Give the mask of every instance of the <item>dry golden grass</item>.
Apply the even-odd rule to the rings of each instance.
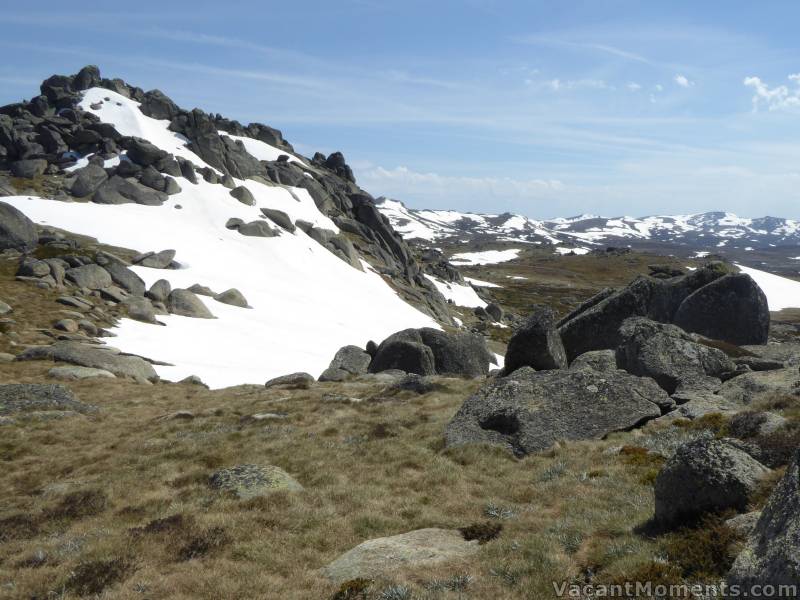
[[[603,450],[633,435],[620,434],[615,441],[577,443],[520,461],[500,449],[479,447],[443,450],[442,428],[478,382],[448,379],[443,390],[419,397],[399,397],[350,404],[323,399],[331,392],[364,399],[381,392],[375,383],[323,384],[309,390],[268,390],[253,386],[214,391],[182,384],[138,385],[124,381],[71,383],[80,399],[100,406],[98,415],[4,426],[0,453],[4,476],[0,482],[0,518],[17,523],[0,549],[0,592],[8,597],[47,597],[49,593],[76,595],[93,575],[104,582],[113,598],[328,598],[337,590],[317,572],[329,561],[364,540],[431,526],[457,528],[492,520],[504,525],[499,537],[483,545],[475,559],[431,572],[404,573],[397,578],[421,590],[453,575],[469,574],[469,597],[542,598],[553,596],[551,581],[580,576],[587,567],[620,569],[652,558],[656,545],[631,531],[652,514],[652,489],[640,481],[643,469]],[[221,495],[208,488],[207,477],[217,468],[243,463],[266,463],[283,467],[306,487],[302,493],[277,492],[266,498],[243,501]],[[28,363],[0,366],[1,382],[43,381],[44,363]],[[263,412],[285,413],[284,420],[250,422],[242,417]],[[195,412],[194,420],[163,419],[180,408]],[[75,507],[79,498],[85,499],[88,507]]]

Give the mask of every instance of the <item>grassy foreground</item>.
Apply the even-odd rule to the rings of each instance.
[[[633,532],[653,514],[652,479],[661,459],[636,449],[643,432],[617,434],[608,440],[569,444],[545,454],[518,460],[502,450],[484,447],[443,450],[442,428],[478,382],[443,378],[443,389],[420,396],[384,396],[376,383],[321,384],[309,390],[275,390],[250,385],[212,392],[190,384],[139,385],[122,381],[93,381],[70,384],[78,397],[101,408],[97,414],[3,426],[0,450],[4,476],[0,481],[0,596],[12,598],[68,598],[82,595],[118,598],[332,598],[338,589],[317,572],[335,557],[365,540],[427,527],[457,528],[493,520],[503,525],[501,533],[468,562],[440,567],[434,572],[406,572],[372,584],[372,598],[546,598],[554,596],[551,581],[584,580],[588,575],[611,581],[647,568],[679,578],[672,566],[663,567],[664,541]],[[306,490],[244,501],[222,495],[208,486],[207,479],[216,469],[241,463],[276,464],[297,478]],[[45,364],[29,363],[0,366],[1,382],[42,382]],[[281,418],[257,421],[247,418],[258,413],[277,413]],[[190,410],[195,418],[171,418],[177,410]]]

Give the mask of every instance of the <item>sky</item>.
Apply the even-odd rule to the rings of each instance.
[[[650,1],[351,0],[186,2],[82,3],[85,8],[44,0],[29,6],[18,3],[0,10],[0,47],[6,58],[0,65],[0,104],[35,96],[41,80],[52,74],[75,73],[85,64],[97,64],[106,77],[118,77],[146,89],[159,88],[184,108],[198,107],[246,122],[257,121],[279,128],[300,153],[343,151],[361,186],[375,196],[388,195],[416,208],[444,208],[487,213],[514,212],[541,219],[587,213],[611,216],[689,213],[722,210],[750,217],[767,215],[800,218],[800,38],[796,34],[800,2]]]

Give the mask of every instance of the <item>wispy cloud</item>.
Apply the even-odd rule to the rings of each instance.
[[[679,86],[684,88],[688,88],[694,86],[694,82],[690,80],[685,76],[681,74],[676,74],[672,80]]]
[[[648,64],[656,64],[640,54],[606,44],[583,41],[574,41],[561,37],[538,35],[527,35],[525,36],[517,36],[511,39],[516,43],[532,45],[540,45],[560,47],[596,52],[621,58],[626,60]]]
[[[744,85],[753,89],[754,93],[752,99],[753,111],[757,111],[761,105],[766,106],[768,110],[772,111],[800,107],[800,74],[793,74],[786,77],[795,86],[792,90],[786,85],[781,85],[771,88],[758,77],[754,76],[746,77],[743,81]]]

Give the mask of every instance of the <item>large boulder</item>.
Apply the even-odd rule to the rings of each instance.
[[[202,301],[193,293],[185,289],[173,289],[170,293],[167,299],[167,307],[170,313],[188,317],[210,319],[215,317]]]
[[[719,377],[736,370],[736,366],[726,354],[720,350],[694,342],[690,336],[676,326],[657,322],[641,317],[635,317],[625,320],[620,330],[621,342],[616,351],[616,365],[634,375],[651,377],[670,394],[673,394],[682,382],[690,382],[707,377]]]
[[[725,440],[701,438],[682,445],[658,473],[655,484],[655,520],[665,526],[677,526],[694,521],[706,513],[716,513],[731,509],[744,512],[752,494],[769,469],[753,458],[746,452]]]
[[[674,323],[687,331],[695,332],[710,338],[723,340],[736,344],[765,344],[768,338],[770,321],[769,310],[765,294],[748,274],[728,274],[706,285],[689,295],[680,305],[673,319]]]
[[[138,265],[144,267],[160,269],[165,269],[171,266],[176,255],[176,251],[173,249],[167,249],[157,252],[148,252],[134,257],[133,262]]]
[[[74,196],[80,198],[89,196],[95,192],[101,185],[107,181],[108,176],[104,168],[98,165],[91,163],[85,167],[78,169],[74,172],[75,178],[70,188],[70,193]]]
[[[66,278],[80,288],[86,288],[92,290],[98,290],[106,288],[112,285],[113,281],[111,275],[102,267],[96,264],[89,264],[68,269],[65,274]]]
[[[261,211],[264,216],[282,228],[292,233],[296,230],[296,226],[292,221],[288,214],[280,210],[267,208],[261,208]]]
[[[167,152],[159,148],[147,140],[140,138],[133,137],[126,140],[127,146],[127,155],[129,159],[135,163],[145,167],[152,165],[168,156]]]
[[[398,569],[420,569],[439,565],[447,561],[462,560],[479,552],[479,544],[477,540],[467,541],[459,531],[432,528],[409,532],[389,537],[373,539],[363,542],[339,557],[324,568],[323,573],[330,579],[337,583],[358,579],[371,579],[387,575]]]
[[[25,159],[11,163],[10,168],[12,175],[16,177],[23,178],[32,179],[41,175],[44,173],[47,167],[47,161],[43,159]]]
[[[647,316],[654,283],[650,280],[641,276],[625,288],[608,296],[602,295],[587,302],[585,310],[560,324],[559,331],[569,362],[581,354],[594,350],[616,348],[621,341],[619,330],[624,320],[632,316]]]
[[[226,304],[242,308],[251,308],[248,303],[244,295],[236,288],[231,288],[213,296],[214,300]]]
[[[341,381],[355,375],[362,375],[367,373],[372,357],[360,347],[352,345],[348,345],[339,349],[335,355],[329,366],[319,377],[319,381]]]
[[[399,370],[420,375],[432,375],[436,373],[433,354],[430,348],[422,343],[403,339],[395,339],[382,342],[369,367],[371,374],[389,370]]]
[[[253,206],[257,203],[253,195],[247,187],[243,186],[238,186],[230,191],[230,195],[242,203],[251,206]]]
[[[751,589],[757,585],[797,585],[800,580],[800,449],[795,454],[783,477],[772,493],[745,546],[736,559],[727,577],[726,581],[729,586],[738,585],[742,589]]]
[[[487,375],[492,358],[481,335],[467,333],[449,333],[431,328],[402,330],[388,337],[378,348],[370,366],[370,372],[378,372],[391,369],[398,369],[421,375],[429,375],[433,374],[478,377]],[[429,365],[428,354],[423,348],[428,348],[433,363]]]
[[[570,365],[569,368],[573,370],[589,368],[601,372],[612,371],[617,370],[616,355],[614,350],[597,350],[584,353],[575,358]]]
[[[167,194],[152,189],[143,185],[134,179],[125,178],[114,175],[99,187],[92,196],[92,202],[102,204],[119,204],[134,203],[151,206],[158,206],[168,199]]]
[[[35,248],[38,242],[38,234],[35,224],[16,208],[4,202],[0,202],[0,251],[7,249],[13,249],[25,251]]]
[[[17,356],[17,360],[47,360],[63,362],[82,366],[106,370],[117,376],[133,378],[137,380],[157,381],[158,377],[151,364],[139,356],[127,355],[116,353],[111,349],[74,342],[62,341],[49,346],[33,346]]]
[[[279,231],[270,226],[269,224],[264,221],[253,221],[248,223],[242,224],[236,228],[240,234],[253,237],[264,237],[266,238],[279,236]]]
[[[672,323],[681,304],[692,294],[729,273],[729,268],[721,263],[710,263],[702,268],[681,277],[662,279],[640,276],[620,291],[605,290],[581,305],[557,324],[570,363],[577,356],[589,351],[616,348],[620,342],[619,329],[626,318],[641,316],[665,323]],[[716,317],[710,314],[712,320]],[[718,328],[725,329],[726,325]]]
[[[523,366],[528,366],[536,370],[543,370],[565,368],[567,364],[566,354],[556,326],[556,320],[553,311],[547,307],[541,306],[535,308],[533,313],[529,316],[522,326],[515,331],[510,340],[506,351],[504,372],[508,374]]]
[[[548,449],[559,440],[575,440],[601,438],[612,432],[630,429],[662,414],[661,407],[671,407],[671,401],[665,392],[651,379],[638,377],[619,371],[603,373],[588,369],[535,371],[529,367],[522,367],[510,375],[489,383],[465,401],[445,430],[447,446],[481,443],[503,446],[520,456]]]
[[[135,272],[128,268],[124,262],[118,258],[108,253],[100,252],[97,256],[97,263],[103,267],[109,274],[114,283],[134,296],[142,296],[145,294],[146,286],[144,282]]]

